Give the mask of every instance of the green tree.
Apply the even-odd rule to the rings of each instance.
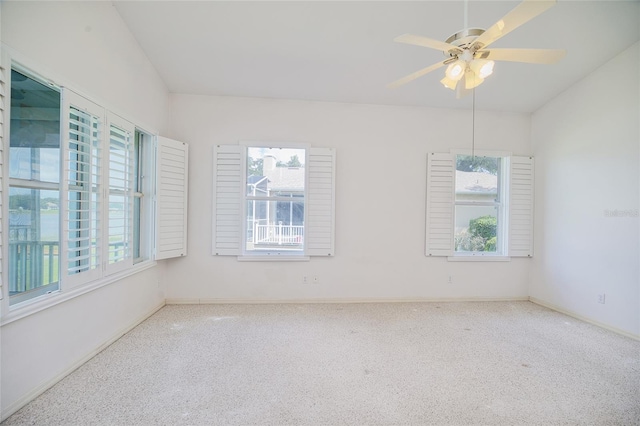
[[[12,210],[22,209],[25,210],[32,210],[32,196],[29,194],[17,194],[9,197],[9,208]]]
[[[456,161],[456,169],[460,171],[471,172],[480,172],[489,173],[497,176],[499,159],[495,157],[463,156],[458,155]]]
[[[475,219],[470,220],[469,225],[469,233],[473,239],[475,237],[481,239],[482,243],[482,247],[479,251],[496,251],[497,235],[497,218],[489,215],[485,215]]]
[[[302,165],[299,159],[298,155],[293,155],[287,163],[287,167],[302,167]]]
[[[263,160],[262,158],[254,159],[253,157],[249,157],[248,160],[248,174],[251,176],[263,176]]]

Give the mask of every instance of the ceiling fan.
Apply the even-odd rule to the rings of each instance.
[[[410,44],[440,50],[448,57],[444,60],[408,75],[388,85],[388,87],[393,88],[403,85],[442,67],[447,66],[445,77],[440,81],[444,86],[455,91],[458,98],[463,96],[483,82],[493,71],[494,61],[506,61],[539,64],[553,64],[565,56],[566,51],[561,49],[518,49],[506,48],[488,49],[489,45],[493,43],[510,32],[544,12],[555,4],[556,0],[525,0],[486,30],[475,28],[467,28],[452,35],[444,42],[437,40],[409,34],[402,35],[394,39],[395,42]],[[465,27],[466,25],[466,1],[465,3]]]

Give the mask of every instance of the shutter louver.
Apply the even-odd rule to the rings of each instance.
[[[117,117],[110,117],[109,127],[108,182],[107,234],[108,246],[108,253],[107,272],[111,273],[132,266],[133,262],[132,244],[133,234],[133,148],[134,144],[133,137],[135,130],[133,125],[122,120]]]
[[[308,180],[308,185],[306,197],[307,221],[305,226],[306,254],[310,256],[333,256],[335,252],[334,248],[335,210],[335,150],[331,148],[311,148],[309,153]]]
[[[187,225],[188,161],[188,144],[162,137],[158,137],[157,152],[157,220],[156,253],[155,258],[159,260],[187,255]]]
[[[64,174],[65,184],[63,214],[63,235],[65,247],[63,251],[63,269],[70,287],[101,277],[102,256],[101,247],[102,242],[100,213],[103,206],[103,197],[101,181],[102,168],[101,161],[101,133],[103,129],[102,109],[89,101],[65,89],[63,93],[64,107],[66,118],[64,145]]]
[[[428,175],[427,179],[426,210],[426,256],[452,256],[454,249],[453,239],[455,163],[453,154],[429,153],[427,161]]]
[[[509,255],[515,257],[533,257],[533,217],[534,163],[533,158],[527,157],[511,157],[510,162],[510,166],[509,223]]]
[[[242,195],[241,184],[242,180],[241,147],[237,145],[219,145],[214,147],[214,179],[213,186],[214,190],[213,227],[213,255],[232,255],[237,256],[241,254],[242,211],[241,200]]]

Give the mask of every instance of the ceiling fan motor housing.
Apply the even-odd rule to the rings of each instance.
[[[475,28],[471,28],[462,30],[452,35],[444,41],[447,43],[456,46],[463,50],[469,49],[477,38],[485,32],[485,29]],[[453,57],[459,55],[453,51],[448,52],[444,52],[444,54]]]

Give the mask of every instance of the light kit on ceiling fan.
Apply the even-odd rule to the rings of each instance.
[[[475,28],[468,28],[452,35],[444,42],[424,37],[407,34],[398,37],[393,41],[441,50],[446,55],[447,59],[415,72],[392,83],[387,87],[394,88],[409,82],[446,65],[445,77],[439,81],[447,88],[456,91],[457,97],[462,97],[471,90],[483,83],[485,79],[493,73],[495,61],[506,61],[539,64],[551,64],[556,62],[566,55],[566,51],[559,49],[487,49],[489,45],[545,11],[555,4],[556,0],[525,0],[497,22],[486,30]],[[466,23],[466,6],[465,8],[465,27]]]

